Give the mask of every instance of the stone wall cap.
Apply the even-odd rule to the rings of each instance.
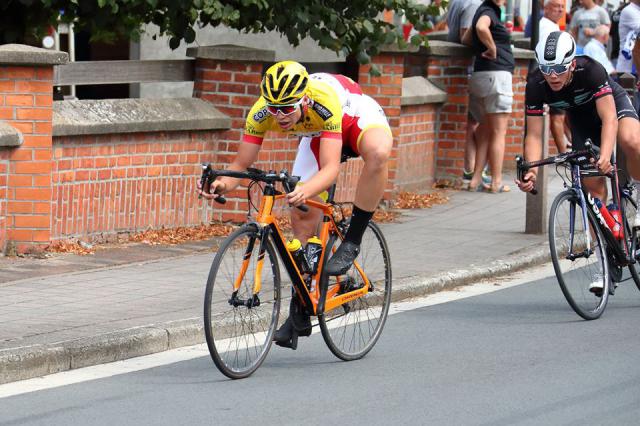
[[[196,58],[221,60],[238,61],[269,62],[275,62],[276,58],[275,51],[228,44],[193,47],[187,49],[187,56]]]
[[[531,50],[515,47],[513,49],[513,54],[515,59],[535,59],[535,52]]]
[[[165,131],[211,130],[225,130],[231,128],[231,119],[219,111],[211,104],[201,99],[193,98],[144,99],[75,100],[55,101],[53,107],[53,136],[60,136]]]
[[[434,103],[442,103],[446,102],[447,98],[446,92],[440,89],[427,79],[421,76],[403,78],[401,104],[401,106],[420,105]]]
[[[23,142],[23,137],[22,133],[10,125],[4,122],[0,122],[0,147],[11,147],[20,146]]]
[[[472,57],[472,52],[471,48],[465,45],[448,41],[436,40],[430,40],[427,46],[420,47],[420,54],[428,56],[462,57]]]
[[[420,47],[409,43],[405,48],[401,48],[396,44],[388,44],[384,45],[380,48],[380,52],[385,53],[414,53],[419,51]]]
[[[31,65],[55,65],[66,64],[68,61],[68,55],[66,52],[54,51],[21,44],[6,44],[0,46],[0,64]]]
[[[473,54],[471,48],[465,45],[452,42],[437,40],[430,40],[428,46],[422,46],[419,52],[422,55],[431,56],[454,57],[471,57]],[[516,47],[513,47],[512,51],[515,59],[534,59],[535,55],[533,51]]]

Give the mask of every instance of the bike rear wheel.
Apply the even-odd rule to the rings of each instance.
[[[390,254],[384,237],[379,227],[371,221],[365,231],[360,248],[360,254],[356,260],[370,283],[371,287],[366,295],[344,304],[331,311],[319,315],[318,319],[323,338],[333,354],[342,360],[349,361],[361,358],[371,350],[379,338],[387,318],[391,297],[392,278]],[[339,286],[351,288],[361,288],[365,282],[363,276],[353,265],[346,275],[338,277],[331,277],[323,276],[323,284],[329,289]],[[326,247],[327,253],[331,253],[339,244],[337,236],[332,235]],[[331,256],[325,255],[325,261]]]
[[[273,335],[277,325],[280,306],[280,275],[277,255],[270,240],[265,241],[265,251],[262,265],[259,261],[260,235],[255,225],[245,225],[230,235],[222,244],[213,261],[206,286],[204,310],[204,325],[207,344],[214,363],[223,374],[233,379],[239,379],[251,375],[263,362],[271,346]],[[253,293],[255,276],[261,276],[261,290],[255,299]],[[235,295],[232,287],[244,269],[239,288]],[[261,271],[256,272],[261,265]]]
[[[627,246],[632,254],[638,250],[638,230],[632,228],[632,224],[634,223],[637,210],[636,202],[633,200],[630,194],[626,194],[621,197],[622,208],[626,218],[625,222],[626,226]],[[640,290],[640,277],[638,273],[638,263],[631,263],[628,267],[630,274],[638,289]]]
[[[549,221],[549,242],[552,260],[557,279],[565,298],[574,311],[583,318],[589,320],[595,319],[601,316],[607,304],[610,284],[608,264],[606,253],[606,244],[596,221],[595,215],[588,209],[586,213],[587,223],[585,224],[585,215],[578,196],[573,190],[567,190],[558,195],[552,204]],[[590,284],[598,281],[602,285],[602,290],[598,292],[590,292]]]

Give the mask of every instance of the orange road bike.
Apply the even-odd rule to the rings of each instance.
[[[248,377],[261,365],[269,351],[278,322],[284,291],[280,271],[281,266],[286,270],[299,305],[310,315],[315,316],[323,337],[331,352],[339,358],[346,361],[362,358],[371,350],[379,338],[387,317],[391,296],[392,277],[389,250],[380,228],[370,221],[363,237],[360,254],[347,274],[331,278],[322,272],[326,261],[339,245],[348,226],[340,205],[333,202],[334,184],[329,191],[329,198],[326,203],[309,200],[300,209],[314,208],[321,210],[323,215],[318,234],[322,247],[316,270],[309,272],[302,271],[286,247],[286,242],[274,211],[274,203],[293,190],[299,178],[290,175],[284,170],[279,173],[252,169],[242,172],[211,169],[209,165],[204,165],[201,184],[203,189],[218,176],[227,176],[250,180],[247,193],[250,214],[253,205],[250,196],[253,185],[261,185],[262,197],[254,219],[249,213],[249,221],[234,232],[222,243],[213,261],[207,281],[204,308],[204,325],[207,344],[214,363],[223,374],[234,379]],[[284,192],[275,189],[278,182],[282,184]],[[222,196],[217,201],[226,202]]]

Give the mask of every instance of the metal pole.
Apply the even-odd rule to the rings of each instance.
[[[540,8],[540,4],[539,0],[533,0],[532,7],[532,14],[531,12],[532,20],[532,34],[530,44],[530,49],[534,51],[539,39],[539,25],[540,17],[539,19]]]

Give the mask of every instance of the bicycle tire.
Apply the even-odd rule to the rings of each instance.
[[[639,247],[633,247],[633,235],[638,233],[638,230],[634,230],[630,225],[634,223],[637,209],[636,203],[631,196],[623,195],[621,198],[622,208],[626,217],[626,222],[625,220],[626,228],[627,242],[629,249],[632,253],[637,251]],[[629,272],[637,288],[640,290],[640,276],[638,273],[638,267],[636,262],[628,265]],[[636,246],[638,243],[636,237]]]
[[[577,314],[587,320],[597,319],[602,315],[608,301],[610,281],[608,265],[606,254],[606,243],[597,224],[595,214],[587,208],[587,215],[589,226],[585,228],[580,200],[577,194],[572,190],[566,190],[555,198],[550,211],[549,224],[549,242],[552,261],[557,279],[561,289],[568,303]],[[586,241],[591,241],[591,248],[594,252],[586,257],[579,256],[574,259],[570,259],[569,254],[586,250]],[[594,293],[589,290],[590,283],[595,279],[602,279],[603,289],[600,293]],[[571,240],[573,236],[573,246],[570,252]],[[574,232],[570,231],[573,224]]]
[[[332,353],[341,360],[350,361],[362,358],[373,348],[380,336],[386,321],[391,300],[392,278],[390,253],[385,239],[379,227],[370,221],[364,234],[359,255],[357,261],[372,285],[372,289],[364,296],[344,304],[331,311],[319,315],[318,319],[323,339]],[[353,265],[345,276],[340,277],[343,282],[351,282],[353,286],[357,287],[363,283],[363,277]],[[336,278],[324,275],[321,280],[324,288],[330,288],[339,284]],[[337,234],[330,237],[326,249],[329,254],[337,241]],[[325,261],[331,256],[325,256]]]
[[[248,224],[233,232],[221,245],[212,263],[206,286],[204,310],[204,325],[206,340],[211,357],[218,369],[229,378],[238,379],[248,377],[261,365],[269,351],[278,321],[280,306],[280,272],[276,252],[271,241],[267,241],[261,276],[262,287],[259,294],[260,302],[259,306],[233,306],[230,300],[233,292],[233,284],[241,267],[250,240],[255,239],[249,260],[249,264],[237,294],[240,299],[249,300],[252,295],[260,241],[260,233],[255,225]]]

